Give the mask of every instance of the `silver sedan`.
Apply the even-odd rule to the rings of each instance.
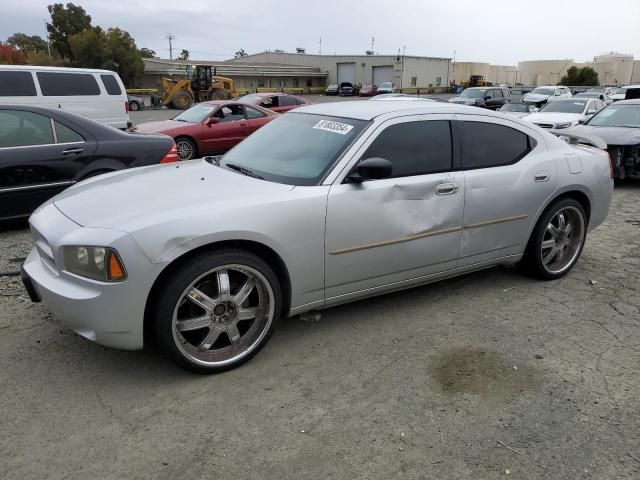
[[[249,359],[265,345],[280,318],[434,281],[501,264],[520,262],[539,279],[555,279],[567,273],[579,258],[588,232],[600,224],[608,213],[613,187],[609,158],[601,141],[568,137],[569,143],[520,119],[470,107],[442,103],[385,101],[329,103],[300,108],[260,129],[221,158],[213,158],[135,169],[96,177],[73,186],[37,210],[29,220],[36,245],[23,266],[23,281],[34,302],[42,300],[57,316],[80,335],[111,348],[141,349],[146,339],[154,338],[162,349],[181,366],[199,372],[215,372],[235,367]]]

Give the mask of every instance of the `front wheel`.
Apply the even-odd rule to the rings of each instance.
[[[281,312],[282,296],[278,279],[270,266],[257,256],[241,250],[222,250],[192,258],[175,271],[161,288],[154,311],[156,336],[161,347],[180,366],[198,373],[215,373],[237,367],[248,360],[264,346],[270,337]]]
[[[191,140],[187,138],[177,138],[176,141],[176,148],[178,153],[178,157],[180,161],[190,160],[196,157],[197,152],[197,148],[195,143]]]
[[[526,250],[524,260],[531,273],[540,278],[551,280],[559,278],[571,270],[580,256],[585,243],[587,224],[587,219],[584,209],[580,203],[572,199],[565,199],[552,204],[542,215],[535,227]]]

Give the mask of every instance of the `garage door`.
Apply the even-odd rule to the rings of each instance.
[[[374,85],[379,86],[384,82],[394,82],[394,66],[373,66],[373,74],[372,76]]]
[[[349,82],[355,85],[355,63],[337,63],[337,74],[338,84],[345,82]]]

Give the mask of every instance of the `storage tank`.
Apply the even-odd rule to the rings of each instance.
[[[517,68],[516,66],[494,65],[490,65],[490,72],[488,80],[495,85],[499,85],[504,84],[511,86],[515,85]]]
[[[518,67],[517,83],[528,86],[555,85],[559,83],[562,76],[566,75],[567,69],[574,65],[574,59],[564,59],[562,60],[539,60],[519,62]]]
[[[635,60],[633,66],[633,70],[631,84],[640,84],[640,60]]]
[[[634,66],[634,57],[631,55],[612,52],[594,57],[593,66],[594,70],[598,73],[598,78],[601,85],[626,85],[631,84]]]

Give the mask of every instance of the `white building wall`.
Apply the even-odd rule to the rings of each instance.
[[[515,66],[491,65],[488,80],[495,85],[499,85],[504,84],[511,86],[515,85],[516,79],[517,67]]]
[[[594,63],[591,65],[598,74],[598,78],[601,85],[626,85],[631,83],[634,65],[634,60],[632,55],[617,54],[613,53],[594,57]]]
[[[640,60],[636,60],[633,64],[633,68],[632,77],[630,84],[640,84]]]
[[[527,61],[519,62],[518,67],[518,83],[530,86],[551,85],[555,85],[559,83],[562,76],[566,75],[567,69],[574,65],[573,59],[566,59],[564,60],[547,60]]]
[[[456,62],[453,66],[453,76],[452,81],[457,84],[460,84],[469,80],[471,76],[480,75],[487,81],[489,81],[490,71],[490,63],[472,62]]]

